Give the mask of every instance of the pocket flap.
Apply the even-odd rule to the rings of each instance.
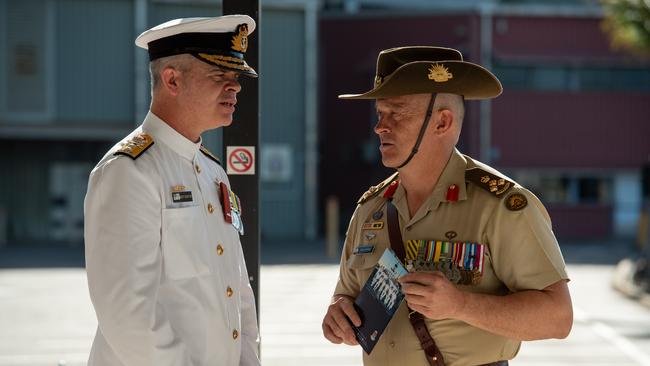
[[[360,252],[356,254],[352,254],[348,261],[348,268],[353,269],[366,269],[374,267],[378,262],[385,249],[380,246],[375,246],[374,250],[369,253],[364,253]]]

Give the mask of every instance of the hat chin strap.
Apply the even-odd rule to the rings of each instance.
[[[395,169],[400,169],[410,162],[411,160],[417,152],[429,122],[432,112],[433,107],[436,97],[437,93],[432,93],[431,96],[425,117],[416,142],[410,154],[406,160],[400,165]]]

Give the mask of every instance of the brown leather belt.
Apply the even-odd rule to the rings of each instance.
[[[409,308],[409,320],[414,330],[427,357],[426,358],[430,366],[443,366],[445,365],[443,356],[429,332],[426,326],[423,315],[417,312],[413,311]],[[406,255],[399,226],[399,221],[397,211],[395,207],[392,203],[392,199],[387,199],[387,223],[391,247],[399,259],[404,263]]]

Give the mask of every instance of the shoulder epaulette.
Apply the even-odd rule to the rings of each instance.
[[[465,176],[467,181],[474,183],[491,193],[497,197],[500,197],[514,186],[514,183],[504,177],[496,175],[483,169],[477,167],[473,167],[466,170]]]
[[[218,164],[221,165],[221,162],[219,158],[218,158],[209,151],[205,146],[201,145],[200,150],[201,152],[209,158],[214,161]]]
[[[396,172],[388,178],[379,184],[375,186],[371,186],[361,197],[356,204],[363,204],[371,198],[375,196],[398,177],[398,173]]]
[[[128,156],[135,160],[154,144],[153,138],[149,135],[143,132],[134,136],[123,144],[120,149],[118,149],[113,155],[123,155]]]

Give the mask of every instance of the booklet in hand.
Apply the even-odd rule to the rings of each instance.
[[[402,262],[396,256],[389,247],[384,252],[354,303],[356,309],[361,319],[361,325],[353,328],[357,340],[367,354],[371,353],[379,338],[404,299],[404,295],[397,279],[408,273]]]

